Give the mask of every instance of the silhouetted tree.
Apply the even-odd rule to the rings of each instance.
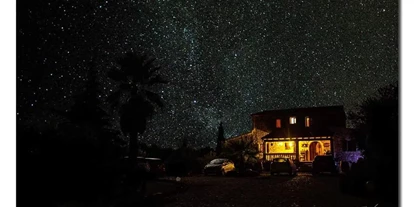
[[[97,72],[93,61],[92,63],[91,61],[87,75],[87,80],[83,91],[73,97],[74,103],[68,111],[56,111],[65,117],[69,120],[69,123],[60,124],[60,130],[68,135],[67,130],[72,131],[77,129],[79,134],[75,136],[82,136],[85,140],[88,139],[90,141],[95,142],[96,146],[99,151],[99,155],[96,154],[97,157],[102,158],[110,156],[115,156],[120,153],[120,147],[123,143],[116,131],[110,128],[110,118],[106,111],[101,108],[101,101],[98,97],[101,93],[99,83],[97,79]]]
[[[99,89],[99,84],[97,80],[97,76],[96,69],[93,62],[90,65],[87,75],[87,80],[85,86],[85,90],[81,93],[74,96],[74,104],[69,112],[67,116],[73,123],[77,123],[81,124],[86,122],[89,125],[94,128],[100,129],[105,127],[109,125],[109,121],[108,114],[100,107],[101,101],[97,98],[101,92]]]
[[[218,135],[217,139],[216,154],[218,156],[220,156],[225,141],[224,134],[224,130],[222,124],[222,122],[220,122],[220,124],[218,128]]]
[[[188,148],[188,138],[186,137],[184,137],[182,141],[181,148]]]
[[[222,154],[225,157],[230,159],[234,161],[239,168],[239,170],[243,172],[246,168],[246,164],[248,163],[252,163],[257,162],[258,158],[257,157],[258,153],[259,153],[257,144],[255,144],[253,140],[250,136],[246,135],[245,135],[240,138],[234,140],[230,140],[225,143]]]
[[[399,150],[398,131],[398,85],[395,84],[380,88],[376,97],[369,98],[360,105],[358,110],[349,114],[349,118],[356,127],[359,135],[357,140],[359,148],[363,150],[364,156],[368,164],[370,171],[371,179],[374,179],[379,190],[390,198],[391,196],[396,202],[398,199],[398,154]]]
[[[122,149],[123,141],[116,130],[111,129],[109,116],[105,110],[103,110],[99,97],[100,93],[100,87],[97,77],[97,72],[92,62],[87,73],[87,80],[83,91],[73,97],[74,103],[68,110],[51,110],[67,119],[67,121],[59,124],[51,130],[55,134],[41,134],[38,145],[40,152],[42,162],[52,164],[51,166],[44,166],[38,174],[54,171],[55,175],[43,180],[43,185],[52,187],[47,187],[55,190],[62,199],[75,199],[76,196],[83,196],[88,195],[90,199],[95,196],[99,196],[108,197],[106,193],[113,189],[112,183],[116,176],[116,170],[113,164],[116,159],[122,155]],[[77,189],[79,185],[83,185],[81,189]]]
[[[151,91],[151,89],[154,85],[168,83],[157,73],[161,67],[155,67],[153,63],[155,59],[151,58],[144,54],[137,54],[132,52],[128,52],[121,58],[117,61],[120,67],[119,69],[115,68],[111,69],[108,74],[109,78],[117,82],[118,84],[118,89],[107,98],[114,108],[120,104],[119,115],[120,113],[120,125],[122,133],[129,137],[129,160],[134,164],[138,153],[138,133],[142,134],[146,129],[146,125],[147,119],[153,115],[159,107],[163,107],[163,102],[159,95]],[[124,99],[122,95],[126,95],[126,100]]]

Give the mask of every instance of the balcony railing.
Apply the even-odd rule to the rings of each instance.
[[[296,158],[296,153],[267,153],[266,152],[265,157],[267,161],[271,161],[276,158],[289,158],[293,160],[297,159]]]

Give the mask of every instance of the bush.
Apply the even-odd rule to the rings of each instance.
[[[264,171],[270,171],[270,169],[271,161],[264,161],[263,163],[263,167]]]

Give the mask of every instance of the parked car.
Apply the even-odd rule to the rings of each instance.
[[[230,160],[229,159],[219,158],[220,159],[215,159],[213,160],[205,166],[203,171],[204,175],[214,174],[219,175],[226,175],[228,172],[235,171],[235,167],[234,163]]]
[[[163,162],[160,158],[159,158],[138,157],[137,158],[137,166],[140,171],[141,169],[141,172],[145,173],[147,178],[151,179],[155,179],[155,178],[164,176],[165,174],[165,166]],[[125,157],[125,161],[127,164],[127,161],[128,157]]]
[[[166,170],[165,171],[165,166],[163,162],[160,158],[157,158],[139,157],[138,160],[139,163],[143,163],[147,169],[148,174],[149,172],[149,177],[151,178],[155,178],[165,176]]]
[[[334,159],[332,155],[320,155],[316,156],[312,164],[312,174],[315,175],[316,175],[322,172],[329,172],[333,174],[336,174],[338,171],[338,169]]]
[[[297,173],[297,168],[293,161],[291,159],[287,158],[277,158],[273,160],[270,165],[270,171],[271,175],[273,175],[281,173],[287,173],[290,175],[296,175]]]

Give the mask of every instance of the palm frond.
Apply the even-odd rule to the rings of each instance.
[[[115,81],[119,81],[119,82],[123,81],[127,81],[127,77],[125,73],[117,69],[114,68],[112,69],[108,72],[108,77],[113,80]]]
[[[163,79],[160,75],[156,75],[156,76],[151,77],[148,82],[149,87],[150,86],[156,84],[167,84],[168,82],[167,80]]]
[[[147,118],[153,115],[155,108],[152,104],[143,97],[136,95],[128,100],[128,102],[123,105],[120,112],[121,116],[120,124],[122,129],[126,133],[134,132],[143,133],[146,128],[146,122]]]
[[[149,117],[153,115],[155,111],[155,106],[144,97],[141,95],[137,95],[133,97],[128,101],[130,103],[131,107],[129,110],[133,113],[134,113],[138,116],[143,117]]]
[[[127,83],[121,83],[119,86],[121,90],[127,91],[132,89],[131,85]]]
[[[143,64],[142,69],[144,71],[148,73],[145,75],[149,75],[146,77],[149,77],[151,69],[155,67],[153,67],[153,63],[155,60],[156,59],[152,57],[148,57]]]
[[[159,95],[153,92],[146,90],[148,91],[145,91],[147,97],[150,101],[154,103],[159,107],[163,107],[164,105],[163,101]]]
[[[155,67],[153,67],[149,69],[149,75],[150,77],[154,75],[155,73],[161,69],[161,67],[159,66]]]
[[[143,55],[139,55],[131,52],[127,52],[124,57],[120,58],[117,62],[121,67],[121,69],[125,74],[125,75],[134,77],[135,78],[138,80],[142,77],[142,71],[141,69],[145,60],[145,58]]]
[[[110,104],[112,108],[114,108],[118,106],[120,102],[120,99],[122,92],[121,90],[118,90],[108,96],[107,99],[107,100]]]

